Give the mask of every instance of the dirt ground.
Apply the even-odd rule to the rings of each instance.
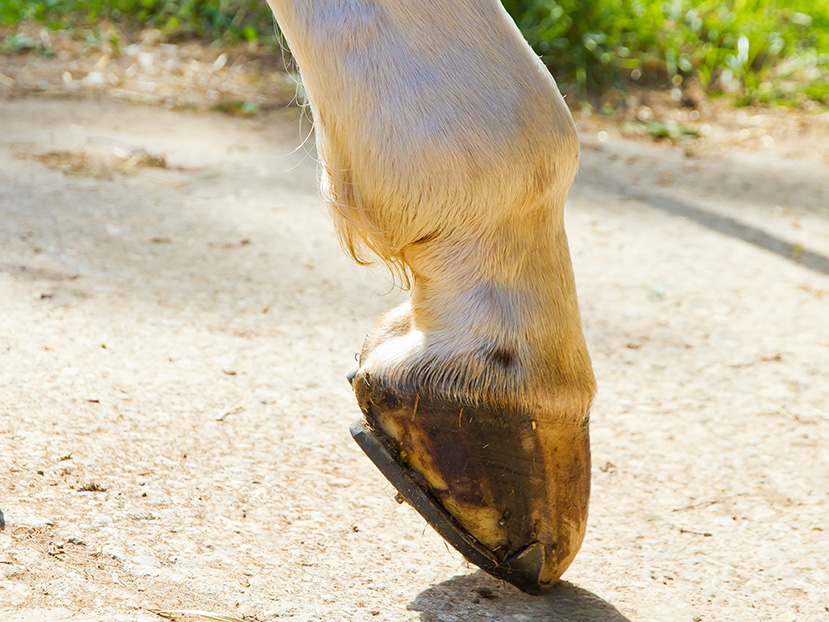
[[[0,508],[6,527],[0,531],[0,621],[140,622],[162,619],[149,610],[200,609],[257,621],[586,622],[815,622],[829,619],[829,165],[815,150],[725,149],[704,152],[627,140],[585,119],[580,172],[568,205],[567,221],[584,319],[600,389],[592,414],[593,486],[590,526],[582,551],[553,594],[532,598],[470,567],[404,504],[352,441],[346,428],[359,414],[345,378],[372,319],[399,300],[384,277],[351,264],[341,252],[317,192],[313,154],[298,109],[277,107],[249,117],[127,103],[122,93],[80,96],[63,91],[19,89],[24,72],[5,59],[5,100],[0,100]]]

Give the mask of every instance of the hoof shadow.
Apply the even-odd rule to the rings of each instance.
[[[491,577],[481,570],[473,574],[457,576],[425,590],[408,606],[409,610],[420,612],[421,622],[471,622],[475,621],[508,622],[631,622],[628,618],[612,605],[591,592],[566,581],[559,581],[551,591],[540,596],[532,596],[521,592],[515,588]]]

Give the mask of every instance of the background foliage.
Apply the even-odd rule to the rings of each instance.
[[[683,88],[696,81],[709,93],[729,93],[739,103],[765,102],[798,105],[810,101],[829,106],[829,0],[502,0],[535,50],[554,72],[563,90],[584,97],[598,97],[633,84],[672,87],[678,99]],[[97,25],[104,19],[123,29],[157,27],[168,40],[197,37],[223,44],[245,41],[276,45],[276,37],[270,12],[263,0],[0,0],[0,25],[14,25],[23,21],[38,21],[50,28],[88,28],[94,40]],[[6,39],[1,49],[15,47]]]
[[[694,77],[708,90],[732,92],[742,101],[777,101],[800,102],[808,98],[829,104],[829,0],[505,0],[505,5],[533,46],[549,66],[558,68],[557,75],[581,92],[596,92],[632,79],[651,84],[668,83],[678,88]]]

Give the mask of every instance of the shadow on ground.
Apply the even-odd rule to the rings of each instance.
[[[785,233],[773,229],[781,222],[773,215],[784,206],[793,214],[825,220],[829,186],[826,182],[824,168],[818,164],[808,165],[799,162],[775,161],[777,168],[770,172],[767,161],[754,154],[738,156],[733,159],[722,158],[702,163],[656,148],[640,148],[631,152],[630,145],[599,147],[587,144],[582,151],[580,177],[574,187],[576,195],[582,186],[591,186],[611,193],[636,204],[663,211],[729,237],[751,244],[821,274],[829,274],[829,256],[822,250],[796,241],[803,233],[788,231],[788,240]],[[752,205],[752,212],[763,217],[762,224],[745,222],[739,212],[728,213],[730,203],[735,202]],[[811,238],[812,246],[820,239]],[[665,192],[654,188],[665,187]]]
[[[216,307],[292,309],[302,309],[302,318],[353,299],[352,309],[364,303],[366,291],[362,275],[352,269],[337,245],[334,228],[318,196],[313,163],[301,161],[287,174],[280,154],[286,150],[280,132],[286,121],[275,116],[274,145],[253,143],[269,154],[258,159],[232,151],[220,139],[228,134],[240,143],[256,132],[236,119],[210,118],[202,133],[215,137],[215,152],[227,155],[220,165],[207,158],[203,166],[142,169],[127,176],[110,167],[103,179],[83,169],[72,173],[31,163],[27,153],[48,154],[51,146],[36,130],[18,132],[21,147],[0,144],[0,250],[0,274],[38,283],[48,304],[69,305],[101,293],[174,309],[186,308],[199,312],[216,312]],[[121,137],[124,144],[145,144],[164,161],[169,155],[162,147],[165,128],[173,127],[176,117],[164,111],[141,110],[147,125],[159,118],[152,135],[143,136],[117,129],[129,123],[130,109],[112,105],[98,112],[113,115],[95,131]],[[50,107],[39,112],[61,112],[57,122],[46,114],[47,124],[63,137],[62,126],[90,123],[85,101],[56,110]],[[170,160],[200,157],[197,147],[181,148]],[[182,143],[192,142],[194,130],[184,123]]]
[[[821,274],[829,275],[829,256],[804,247],[800,244],[790,242],[756,227],[727,216],[721,215],[697,205],[674,198],[663,193],[638,193],[619,192],[624,196],[649,206],[688,220],[709,229],[743,241],[796,263]]]
[[[407,608],[420,613],[422,622],[447,622],[481,620],[491,620],[499,622],[629,622],[628,618],[612,605],[591,592],[566,581],[559,581],[550,593],[539,596],[530,596],[479,571],[473,574],[457,576],[424,590]]]

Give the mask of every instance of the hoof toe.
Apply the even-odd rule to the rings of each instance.
[[[536,542],[524,548],[517,553],[502,561],[491,551],[486,548],[448,513],[418,481],[417,475],[399,463],[389,450],[388,440],[383,438],[361,418],[350,427],[351,434],[361,448],[399,493],[440,535],[469,561],[495,577],[508,582],[529,594],[539,594],[552,584],[544,585],[539,580],[544,564],[543,546]]]
[[[362,401],[365,418],[352,425],[351,432],[358,444],[398,491],[442,537],[478,567],[528,593],[537,594],[552,586],[573,560],[584,534],[589,493],[589,449],[586,425],[541,422],[526,413],[490,410],[484,407],[431,402],[387,391]]]

